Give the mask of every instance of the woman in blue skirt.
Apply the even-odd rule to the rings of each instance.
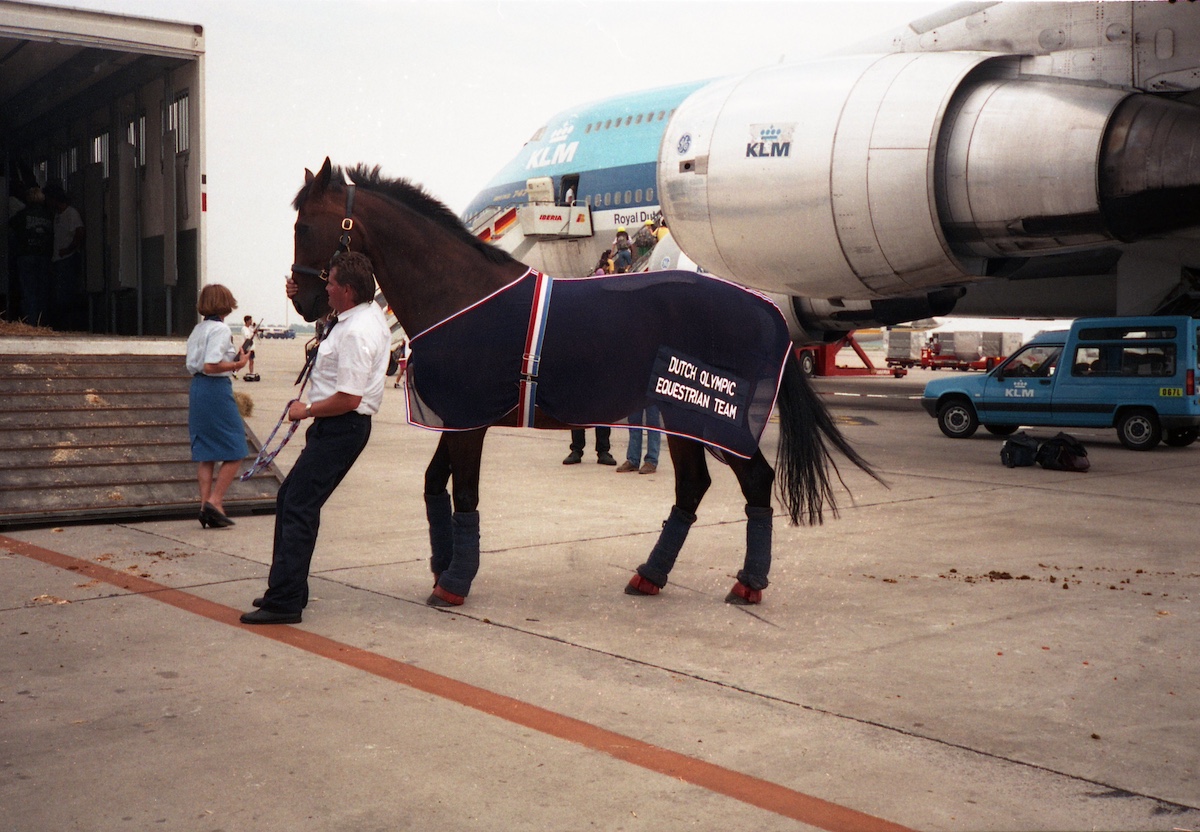
[[[231,328],[223,321],[237,306],[231,292],[221,284],[209,284],[201,290],[197,309],[204,320],[195,327],[187,341],[186,369],[193,374],[189,399],[189,426],[192,460],[199,463],[198,476],[201,504],[199,519],[202,526],[220,528],[235,525],[224,513],[223,496],[238,473],[239,463],[248,453],[242,419],[233,396],[231,374],[246,365],[247,357],[233,343]]]

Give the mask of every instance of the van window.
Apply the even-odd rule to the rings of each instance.
[[[1002,367],[1003,377],[1050,377],[1054,375],[1057,363],[1062,351],[1062,347],[1055,345],[1029,345],[1015,354]]]
[[[1138,328],[1113,326],[1082,329],[1079,333],[1079,340],[1083,341],[1142,340],[1161,340],[1174,339],[1176,335],[1176,328],[1172,326],[1163,326],[1153,329],[1148,329],[1143,326]]]
[[[1174,377],[1176,365],[1176,348],[1174,343],[1160,344],[1118,344],[1077,347],[1072,365],[1072,376],[1133,377]]]

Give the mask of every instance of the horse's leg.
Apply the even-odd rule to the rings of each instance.
[[[451,517],[451,533],[453,556],[448,566],[440,574],[427,603],[434,606],[461,606],[469,592],[471,584],[478,571],[480,562],[480,532],[478,507],[481,457],[486,428],[476,430],[442,434],[452,479],[453,511]]]
[[[726,602],[743,605],[760,603],[763,591],[768,585],[768,575],[771,566],[773,509],[771,501],[774,471],[759,449],[750,460],[731,457],[729,463],[738,480],[747,503],[745,509],[747,517],[746,536],[746,551],[743,567],[737,574],[737,581],[726,597]]]
[[[452,502],[447,488],[451,475],[451,470],[447,439],[450,434],[442,433],[436,451],[425,472],[424,496],[431,548],[430,564],[436,583],[441,574],[449,567],[453,557],[453,539]]]
[[[625,592],[631,595],[655,595],[667,584],[668,576],[696,518],[695,512],[711,482],[707,467],[703,446],[692,440],[669,435],[668,446],[675,473],[676,501],[647,562],[637,568],[637,572],[626,587]]]

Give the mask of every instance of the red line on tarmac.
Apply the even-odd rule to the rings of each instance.
[[[0,543],[13,553],[125,589],[213,621],[232,626],[537,731],[603,753],[632,764],[830,832],[907,832],[907,828],[767,781],[678,753],[500,694],[444,676],[292,626],[240,624],[238,610],[146,579],[1,535]]]

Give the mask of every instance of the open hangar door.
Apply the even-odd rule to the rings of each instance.
[[[188,332],[196,321],[195,301],[204,277],[204,235],[203,29],[197,25],[0,0],[0,187],[0,217],[7,222],[29,186],[59,183],[82,218],[86,237],[75,285],[56,286],[58,306],[48,323],[56,329],[127,335],[172,335]],[[6,320],[21,320],[21,289],[16,274],[10,235],[5,234],[0,271],[0,308]]]

